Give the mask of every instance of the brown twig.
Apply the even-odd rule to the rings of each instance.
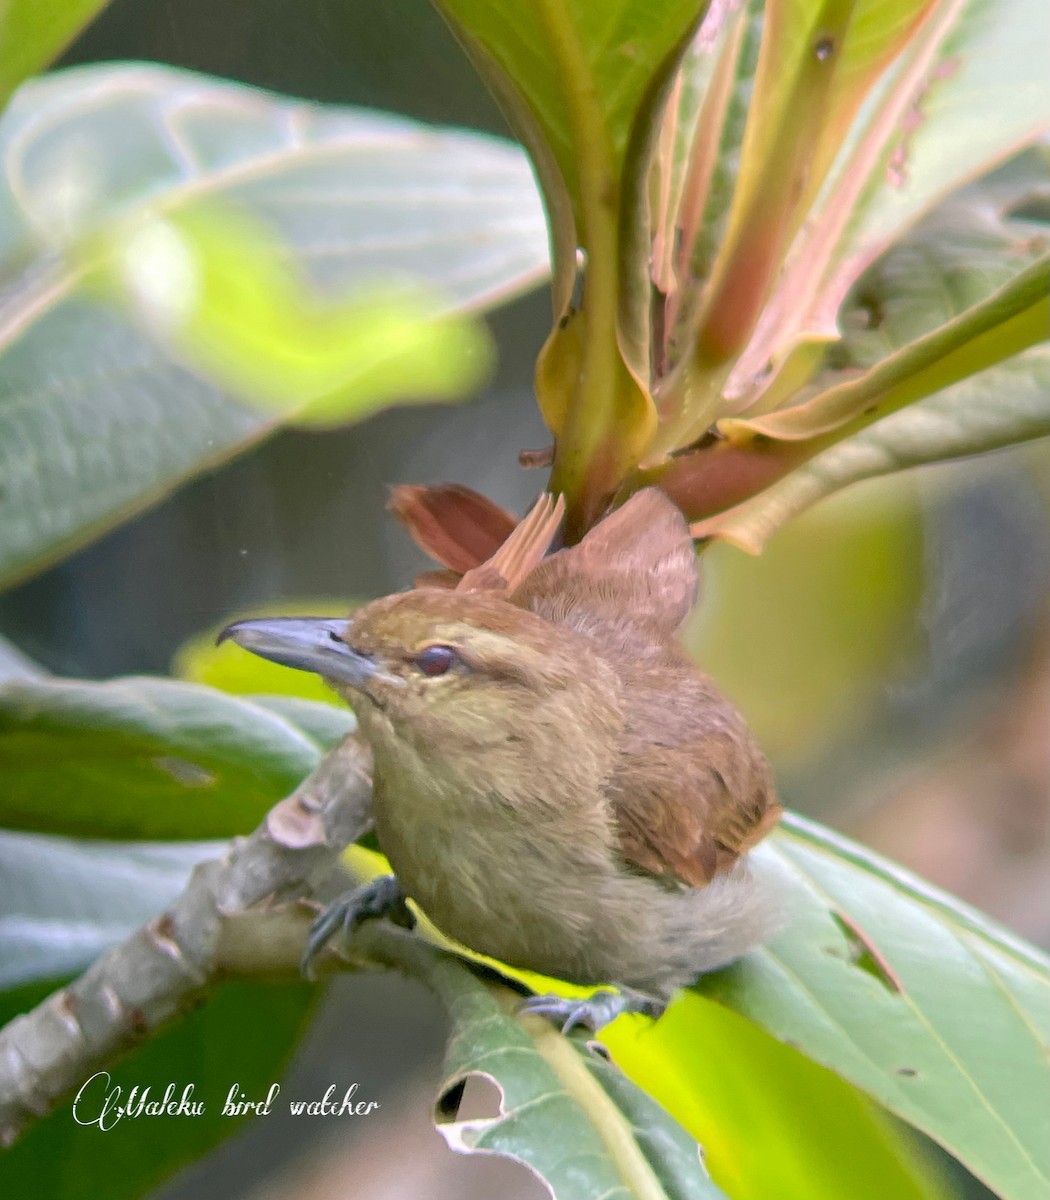
[[[341,851],[365,832],[371,821],[370,757],[365,744],[353,734],[331,752],[288,798],[279,803],[252,834],[233,843],[224,857],[198,865],[174,905],[97,960],[82,976],[0,1030],[0,1147],[12,1144],[33,1120],[47,1115],[82,1081],[149,1036],[205,995],[223,976],[296,970],[309,923],[307,907],[297,903],[314,897],[314,889],[335,871]]]

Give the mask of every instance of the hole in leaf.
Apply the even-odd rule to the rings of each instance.
[[[475,1072],[454,1083],[439,1097],[437,1105],[437,1117],[439,1122],[445,1123],[450,1121],[461,1122],[496,1120],[501,1114],[502,1091],[490,1076]]]
[[[898,1076],[907,1077],[917,1077],[919,1073],[917,1069],[907,1066],[897,1067],[895,1072]]]
[[[832,911],[831,915],[846,940],[850,963],[873,977],[888,990],[895,993],[901,993],[902,989],[899,981],[884,958],[860,928],[853,923],[841,912]]]
[[[457,1119],[466,1085],[466,1080],[460,1080],[442,1093],[438,1098],[436,1107],[439,1120],[452,1120]]]

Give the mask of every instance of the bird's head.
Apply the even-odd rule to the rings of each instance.
[[[519,757],[546,756],[557,742],[564,745],[566,728],[612,740],[621,724],[618,677],[583,638],[493,594],[420,589],[380,598],[346,618],[284,617],[239,621],[220,635],[271,661],[319,674],[353,705],[364,732],[377,751],[411,748],[431,761],[520,746]]]

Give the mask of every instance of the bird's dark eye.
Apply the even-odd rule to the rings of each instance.
[[[440,676],[446,673],[454,666],[458,659],[457,653],[452,647],[444,645],[433,645],[423,649],[416,655],[414,660],[415,664],[422,673],[430,677]]]

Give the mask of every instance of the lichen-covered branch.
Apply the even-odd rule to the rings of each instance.
[[[158,1030],[228,975],[296,970],[309,923],[310,910],[296,901],[313,899],[314,889],[332,875],[343,849],[367,830],[371,819],[370,755],[364,743],[354,734],[330,752],[292,794],[278,804],[251,835],[233,842],[223,858],[198,865],[175,904],[94,963],[82,976],[0,1030],[0,1145],[11,1145],[33,1119],[45,1116],[83,1080]]]

